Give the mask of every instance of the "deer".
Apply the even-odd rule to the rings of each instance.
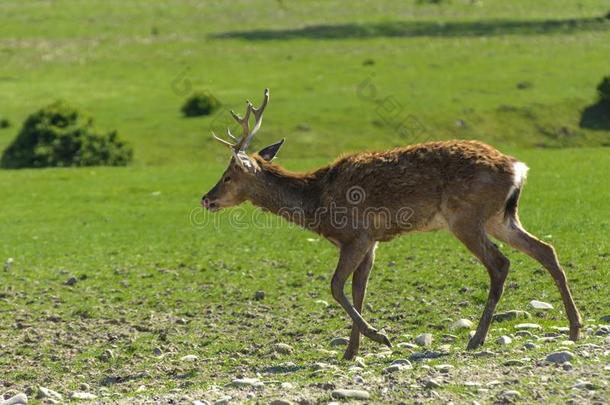
[[[325,166],[308,172],[292,172],[273,162],[285,139],[264,147],[256,153],[248,154],[248,146],[261,127],[263,115],[269,101],[269,90],[265,89],[262,103],[256,108],[247,100],[245,116],[241,117],[231,110],[231,115],[244,131],[239,139],[227,129],[228,138],[224,139],[212,133],[215,140],[230,150],[231,158],[228,166],[218,181],[200,200],[204,210],[214,212],[246,202],[277,215],[325,238],[339,249],[339,258],[331,283],[331,295],[351,318],[352,328],[344,359],[353,359],[359,351],[361,335],[381,344],[393,347],[386,334],[376,329],[363,318],[362,312],[369,276],[374,263],[377,245],[406,233],[446,230],[453,234],[486,269],[490,280],[488,296],[478,324],[467,345],[467,350],[473,350],[484,344],[509,271],[510,261],[490,238],[504,243],[536,260],[548,271],[558,287],[569,323],[569,338],[575,342],[579,337],[582,321],[554,247],[526,231],[518,217],[518,203],[529,170],[526,164],[479,141],[469,140],[433,141],[381,151],[367,151],[345,155]],[[345,296],[344,287],[350,275],[352,302]],[[254,126],[250,128],[250,118],[254,118]]]

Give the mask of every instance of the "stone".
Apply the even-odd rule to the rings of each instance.
[[[270,405],[292,405],[292,402],[288,401],[289,400],[279,399],[275,399],[270,402]]]
[[[282,382],[280,385],[281,388],[285,390],[290,390],[294,388],[294,385],[292,383],[288,382]]]
[[[254,299],[258,301],[264,300],[265,296],[265,292],[261,290],[255,292]]]
[[[15,395],[1,402],[0,401],[0,405],[27,405],[28,403],[28,398],[26,394],[22,393],[19,393]]]
[[[77,278],[72,276],[73,277],[68,278],[64,284],[68,286],[72,286],[76,284],[78,282]]]
[[[605,315],[600,318],[600,321],[605,322],[610,322],[610,315]]]
[[[99,359],[104,362],[108,362],[112,359],[114,358],[114,353],[109,349],[105,349],[98,357]]]
[[[383,369],[382,373],[387,374],[395,372],[406,369],[411,369],[412,365],[410,361],[406,359],[400,359],[393,361],[390,365],[384,369]]]
[[[264,383],[262,382],[257,378],[235,378],[237,379],[233,379],[231,384],[236,387],[247,387],[262,388],[264,387]]]
[[[354,358],[355,364],[362,368],[366,368],[366,364],[363,358],[358,356]]]
[[[511,310],[509,311],[496,313],[493,317],[493,321],[497,322],[501,322],[513,320],[518,319],[530,319],[531,315],[529,312],[520,310]]]
[[[277,343],[273,345],[273,350],[278,353],[283,354],[291,354],[295,351],[294,350],[290,345],[283,343]]]
[[[415,349],[418,347],[417,345],[409,342],[401,342],[397,344],[398,349],[399,348],[414,349]]]
[[[530,342],[526,342],[523,347],[529,350],[533,350],[539,348],[537,347],[539,346],[534,343]]]
[[[92,400],[97,399],[97,395],[88,392],[80,391],[74,391],[69,394],[69,398],[73,400]]]
[[[429,379],[425,381],[424,386],[427,389],[432,389],[439,388],[441,387],[441,383],[438,381],[434,379]]]
[[[191,355],[186,355],[180,358],[181,361],[190,362],[194,362],[198,360],[198,356],[190,354]]]
[[[452,323],[451,325],[451,329],[468,329],[472,328],[472,321],[471,321],[467,319],[458,319],[458,320]]]
[[[417,345],[422,346],[429,346],[432,344],[433,338],[432,334],[428,333],[425,333],[418,335],[414,340]]]
[[[331,340],[330,344],[332,347],[341,346],[345,346],[349,344],[349,339],[344,337],[336,337]]]
[[[520,367],[525,365],[525,363],[523,361],[515,359],[511,359],[504,362],[503,365],[509,367]]]
[[[450,343],[454,342],[459,338],[455,335],[449,334],[443,334],[441,337],[441,341],[446,343]]]
[[[541,301],[536,300],[532,300],[531,302],[530,300],[530,306],[534,309],[544,311],[554,309],[553,305],[552,304]]]
[[[522,323],[514,326],[515,329],[520,330],[529,330],[527,331],[534,330],[540,330],[543,328],[539,325],[534,323]]]
[[[519,399],[521,398],[521,394],[519,391],[513,390],[508,390],[503,392],[499,395],[501,399],[511,400]]]
[[[548,355],[545,360],[551,363],[555,363],[559,364],[567,362],[573,359],[575,356],[574,354],[568,351],[562,351],[558,352],[555,352]]]
[[[331,397],[335,399],[352,399],[369,400],[370,396],[369,392],[364,390],[346,389],[337,389],[332,391]]]
[[[440,364],[433,367],[443,373],[449,373],[450,370],[454,369],[454,366],[450,364]]]
[[[39,388],[38,386],[37,398],[40,399],[54,399],[59,401],[63,401],[63,395],[53,390],[40,386]]]
[[[475,358],[476,357],[491,357],[496,355],[497,354],[493,352],[488,350],[485,350],[474,353]]]
[[[596,390],[596,386],[593,383],[585,381],[583,381],[576,383],[573,387],[573,388],[578,389],[592,390]]]
[[[7,272],[9,271],[11,267],[14,262],[14,259],[11,257],[9,257],[6,261],[3,268],[5,272]]]
[[[499,345],[508,345],[512,343],[512,339],[508,336],[505,335],[498,337],[496,341]]]
[[[215,401],[214,400],[214,405],[222,405],[229,404],[232,399],[232,397],[227,395],[220,398]]]
[[[85,383],[81,383],[79,387],[80,390],[83,391],[89,391],[90,389],[90,388],[89,384]]]

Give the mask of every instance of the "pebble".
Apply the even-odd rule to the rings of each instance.
[[[280,386],[281,388],[285,390],[289,390],[294,388],[294,385],[292,383],[288,382],[282,382]]]
[[[523,361],[515,359],[510,359],[512,360],[508,360],[503,363],[504,366],[513,367],[517,366],[518,367],[524,366],[525,364]]]
[[[425,388],[430,389],[440,388],[441,387],[441,383],[438,381],[434,379],[429,379],[424,383]]]
[[[80,400],[93,400],[97,398],[98,397],[94,394],[88,392],[80,391],[74,391],[69,394],[69,398],[71,399]]]
[[[383,369],[382,373],[387,374],[406,369],[411,369],[412,365],[410,361],[406,359],[400,359],[393,361],[390,365],[384,369]]]
[[[500,396],[501,398],[510,400],[511,399],[519,399],[521,398],[521,394],[519,391],[513,390],[509,390],[501,393]]]
[[[512,343],[512,339],[508,336],[505,335],[501,336],[495,341],[500,345],[507,345]]]
[[[570,340],[564,340],[559,343],[559,344],[563,346],[571,346],[575,345],[575,342]]]
[[[543,328],[539,325],[534,323],[522,323],[514,326],[515,329],[520,330],[540,330]]]
[[[260,301],[264,299],[265,297],[265,292],[261,290],[257,291],[256,290],[254,297],[255,300]]]
[[[583,381],[574,385],[573,388],[577,389],[596,390],[596,386],[593,383],[585,381]]]
[[[600,321],[605,322],[610,322],[610,315],[605,315],[600,318]]]
[[[552,326],[551,329],[563,334],[569,334],[569,327],[564,327]]]
[[[339,346],[345,346],[349,344],[349,339],[344,337],[336,337],[332,339],[330,343],[330,346],[334,347]]]
[[[357,375],[353,377],[353,380],[356,385],[357,384],[361,385],[365,384],[365,380],[359,375]]]
[[[422,346],[430,346],[432,343],[433,338],[432,334],[428,333],[425,333],[418,335],[414,340],[417,345]]]
[[[81,383],[79,387],[80,390],[83,391],[89,391],[90,389],[90,388],[89,384],[85,383]]]
[[[525,337],[534,337],[534,336],[530,331],[526,330],[518,330],[515,334],[516,336]]]
[[[40,386],[38,389],[37,398],[40,399],[53,399],[61,401],[63,401],[63,396],[59,393],[53,390]]]
[[[458,337],[454,335],[450,334],[443,334],[441,338],[442,341],[448,343],[454,342],[456,341]]]
[[[5,400],[1,402],[0,401],[0,405],[26,405],[28,404],[28,400],[27,395],[23,393],[20,393],[16,395]]]
[[[531,302],[530,300],[530,305],[533,309],[540,310],[549,310],[554,309],[553,305],[552,304],[541,301],[536,300],[532,300]]]
[[[287,400],[280,399],[276,399],[272,401],[271,400],[270,405],[292,405],[292,402],[291,402]]]
[[[495,355],[495,353],[491,351],[487,350],[485,350],[478,352],[474,353],[474,356],[477,357],[490,357]]]
[[[397,347],[402,348],[412,349],[416,349],[418,346],[415,344],[408,342],[401,342],[397,344]]]
[[[511,310],[509,311],[496,313],[493,317],[493,321],[500,322],[512,320],[517,319],[530,319],[531,315],[529,312],[520,310]]]
[[[14,259],[10,257],[6,260],[6,261],[4,265],[4,271],[7,272],[9,271],[11,267],[14,262]]]
[[[273,345],[273,350],[278,353],[283,354],[291,354],[295,351],[294,350],[290,345],[283,343],[277,343]]]
[[[451,325],[451,329],[468,329],[472,328],[473,324],[473,322],[467,319],[459,319]]]
[[[78,278],[71,276],[73,277],[68,278],[64,284],[68,286],[72,286],[76,284],[78,280],[76,279]]]
[[[239,378],[232,380],[232,385],[236,387],[247,387],[262,388],[264,387],[264,383],[262,382],[257,378]]]
[[[566,362],[562,364],[562,367],[565,371],[569,371],[573,369],[573,367],[571,363],[570,362]]]
[[[337,389],[332,391],[331,396],[336,399],[359,399],[366,400],[370,398],[369,392],[364,390],[344,389]]]
[[[191,405],[210,405],[210,403],[208,401],[204,400],[195,400],[191,402]]]
[[[555,352],[548,355],[545,360],[548,362],[561,364],[567,362],[571,360],[575,357],[574,354],[568,351],[561,351],[559,352]]]
[[[198,360],[198,356],[190,354],[191,355],[186,355],[180,358],[182,359],[179,360],[184,361],[193,362]]]
[[[449,373],[450,370],[455,368],[454,367],[454,366],[450,364],[440,364],[433,367],[443,373]]]
[[[531,342],[528,342],[524,344],[524,348],[525,348],[529,350],[533,350],[538,348],[538,344],[537,346],[536,344]]]
[[[214,401],[214,405],[223,405],[227,404],[231,401],[232,397],[230,396],[224,396],[218,399],[219,400]]]
[[[366,363],[365,363],[363,358],[358,356],[357,356],[354,361],[355,361],[356,365],[360,366],[358,367],[366,368]]]

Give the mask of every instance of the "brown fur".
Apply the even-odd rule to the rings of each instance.
[[[469,348],[476,348],[484,342],[495,307],[501,296],[510,262],[487,237],[488,233],[535,258],[547,268],[558,284],[568,314],[572,340],[578,337],[581,320],[573,301],[563,272],[552,247],[538,240],[523,229],[517,216],[516,203],[525,177],[516,180],[515,165],[518,161],[481,142],[473,141],[447,141],[421,144],[384,151],[358,153],[340,158],[328,166],[306,173],[290,172],[256,154],[250,156],[254,168],[246,170],[233,161],[217,185],[205,196],[218,208],[235,205],[247,200],[258,206],[280,215],[323,236],[340,248],[340,258],[332,283],[333,296],[353,319],[352,335],[345,357],[350,359],[358,352],[360,333],[376,341],[390,345],[388,338],[370,326],[360,315],[377,242],[390,240],[401,233],[448,229],[481,261],[489,273],[491,285],[488,301],[476,332],[469,343]],[[352,273],[353,306],[346,298],[342,287]],[[507,212],[507,202],[511,196],[515,205]]]

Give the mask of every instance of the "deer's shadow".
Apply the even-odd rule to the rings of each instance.
[[[582,112],[579,127],[594,130],[610,130],[610,101],[600,101],[585,108]]]

